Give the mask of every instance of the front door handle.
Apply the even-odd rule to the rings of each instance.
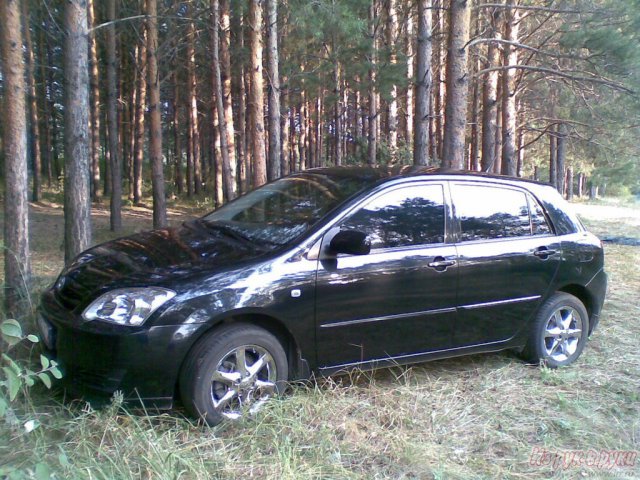
[[[447,260],[443,257],[439,256],[434,258],[434,261],[428,263],[428,266],[440,272],[445,271],[448,267],[456,265],[456,260]]]
[[[542,259],[545,259],[552,255],[553,255],[557,252],[554,250],[549,249],[546,247],[540,247],[533,252],[534,255]]]

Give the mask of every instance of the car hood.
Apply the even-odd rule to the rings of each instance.
[[[149,285],[161,285],[170,280],[172,283],[179,279],[205,272],[213,273],[237,266],[242,263],[264,254],[265,250],[234,239],[219,231],[207,229],[205,225],[196,220],[183,223],[182,227],[161,229],[140,233],[110,241],[89,249],[77,257],[62,273],[54,286],[54,292],[60,301],[68,308],[74,308],[91,300],[100,290],[118,287]]]

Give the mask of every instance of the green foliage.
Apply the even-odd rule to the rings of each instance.
[[[38,367],[34,370],[30,368],[30,364],[13,358],[9,354],[14,346],[24,342],[36,345],[39,341],[37,336],[31,334],[25,335],[19,322],[13,319],[7,319],[0,324],[0,332],[2,340],[9,346],[6,352],[1,354],[2,364],[0,378],[0,416],[11,423],[15,423],[15,414],[11,406],[18,398],[20,392],[32,387],[39,381],[48,388],[52,388],[52,378],[60,379],[62,374],[56,362],[40,354]],[[25,429],[35,428],[32,423],[26,422]]]

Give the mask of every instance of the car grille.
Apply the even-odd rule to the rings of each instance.
[[[74,280],[72,276],[65,276],[61,283],[60,281],[54,286],[54,294],[58,302],[68,310],[73,310],[79,306],[85,299],[90,292],[89,288]]]

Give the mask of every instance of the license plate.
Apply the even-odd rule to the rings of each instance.
[[[41,338],[48,350],[53,350],[55,346],[54,343],[54,327],[40,314],[38,314],[37,319],[37,323],[41,334]]]

